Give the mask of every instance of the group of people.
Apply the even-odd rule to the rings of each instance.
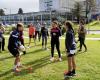
[[[17,28],[13,30],[10,34],[8,45],[8,49],[11,54],[15,57],[14,65],[14,69],[13,69],[16,73],[16,71],[20,71],[19,67],[21,67],[22,66],[20,62],[21,62],[20,59],[20,52],[24,52],[22,53],[26,54],[26,50],[24,46],[25,46],[24,44],[24,40],[23,35],[24,25],[22,23],[18,23],[16,27]],[[65,25],[66,32],[65,41],[65,52],[67,53],[68,61],[68,71],[65,71],[64,75],[67,76],[75,76],[76,74],[76,65],[75,58],[76,48],[76,44],[75,35],[73,27],[71,23],[67,21],[64,25]],[[61,34],[61,30],[58,25],[58,22],[57,21],[53,21],[51,26],[50,33],[51,39],[50,37],[51,41],[51,56],[50,61],[54,62],[52,61],[56,60],[54,58],[54,50],[56,46],[56,48],[58,53],[59,59],[59,61],[62,61],[62,58],[60,50],[60,41],[59,37],[63,34]],[[40,35],[42,38],[42,48],[47,49],[47,42],[49,35],[48,28],[47,30],[46,24],[43,24],[41,28],[41,30],[39,30],[40,28],[35,29],[37,28],[32,24],[30,24],[29,26],[28,24],[29,32],[29,47],[30,45],[32,37],[36,46],[36,37],[38,33],[38,38],[40,42]],[[79,37],[78,41],[80,41],[80,47],[79,51],[83,50],[82,49],[82,44],[85,48],[85,51],[87,51],[87,48],[85,44],[85,39],[86,31],[83,21],[80,21],[80,24],[78,32],[78,37]],[[41,24],[38,24],[38,28],[40,25]],[[4,34],[2,33],[4,32],[0,33],[0,34]]]

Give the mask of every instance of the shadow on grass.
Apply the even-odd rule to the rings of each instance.
[[[31,53],[35,54],[33,53],[38,53],[45,50],[42,49],[38,49],[27,53],[28,54],[33,54]]]
[[[3,61],[7,59],[13,58],[13,56],[7,56],[9,57],[0,58],[0,61]]]
[[[32,68],[32,73],[34,73],[34,71],[45,66],[52,63],[49,63],[51,62],[47,60],[49,60],[49,56],[46,56],[42,58],[28,63],[26,64],[24,64],[24,65],[26,68],[23,68],[21,70],[20,74],[17,76],[24,76],[30,73],[26,70],[28,69],[25,69],[29,67],[27,66],[31,66]],[[0,77],[4,77],[5,76],[4,80],[12,80],[13,77],[14,79],[14,75],[13,74],[8,76],[7,75],[11,73],[11,70],[8,71],[2,74],[0,74]],[[35,77],[39,77],[40,76],[36,76],[32,75]],[[6,78],[6,76],[7,76],[7,77]]]
[[[0,78],[1,77],[5,76],[11,73],[12,71],[13,70],[8,70],[10,71],[5,72],[2,74],[0,74]]]

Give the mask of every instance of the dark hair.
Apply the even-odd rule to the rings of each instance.
[[[71,23],[69,22],[65,22],[65,24],[68,28],[68,30],[72,30],[74,34],[74,31]]]
[[[85,24],[84,20],[81,20],[80,23],[82,23],[83,26]]]
[[[23,27],[23,24],[22,23],[18,23],[17,26],[17,31],[19,27]]]
[[[53,21],[54,24],[58,25],[57,21]]]

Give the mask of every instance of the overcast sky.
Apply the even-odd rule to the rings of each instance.
[[[6,8],[5,11],[6,14],[8,14],[10,13],[10,9],[11,9],[11,13],[13,13],[13,14],[18,12],[18,9],[21,8],[23,9],[24,13],[27,12],[34,12],[32,11],[36,12],[39,11],[39,0],[0,0],[0,8],[4,9],[5,8]]]

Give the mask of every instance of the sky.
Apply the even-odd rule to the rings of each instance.
[[[12,15],[13,14],[18,13],[18,9],[21,8],[22,8],[24,13],[29,12],[35,12],[39,11],[39,0],[0,0],[0,9],[4,9],[4,10],[6,14],[10,14],[10,10]]]

